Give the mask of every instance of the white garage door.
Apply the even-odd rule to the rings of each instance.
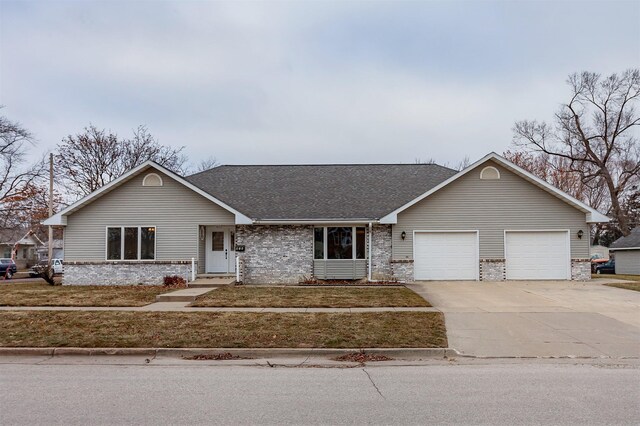
[[[528,279],[570,279],[570,264],[568,235],[567,231],[545,231],[543,232],[506,232],[505,245],[506,267],[506,278],[515,280]]]
[[[476,280],[478,276],[479,262],[478,258],[477,233],[473,232],[419,232],[415,233],[414,250],[414,272],[416,280]]]

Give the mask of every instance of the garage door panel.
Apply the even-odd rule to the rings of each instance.
[[[418,232],[415,235],[414,270],[415,280],[476,280],[478,272],[477,234],[473,232]]]
[[[515,280],[524,279],[568,279],[569,261],[569,248],[567,232],[563,231],[517,232],[506,232],[505,240],[506,262],[506,278]]]

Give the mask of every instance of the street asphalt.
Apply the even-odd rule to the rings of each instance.
[[[182,424],[395,424],[467,424],[637,425],[640,419],[640,364],[637,360],[613,361],[504,361],[471,360],[428,362],[421,365],[392,365],[381,363],[340,368],[296,367],[291,363],[286,367],[252,366],[248,360],[235,365],[224,362],[203,362],[172,359],[146,361],[140,358],[114,357],[75,357],[52,359],[0,358],[0,424],[7,425]]]

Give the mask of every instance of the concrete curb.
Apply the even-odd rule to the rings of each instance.
[[[0,348],[0,356],[70,356],[74,355],[83,356],[153,356],[176,357],[226,353],[230,353],[237,356],[251,358],[276,358],[322,356],[333,357],[363,350],[367,353],[384,355],[398,359],[427,359],[455,357],[460,355],[458,351],[452,348],[368,348],[362,349],[354,348],[348,349],[308,348],[74,348],[70,347],[50,348]]]

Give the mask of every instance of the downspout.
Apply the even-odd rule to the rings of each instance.
[[[373,282],[372,277],[372,222],[369,222],[368,227],[369,225],[369,233],[368,237],[369,242],[368,247],[368,280],[369,282]]]

